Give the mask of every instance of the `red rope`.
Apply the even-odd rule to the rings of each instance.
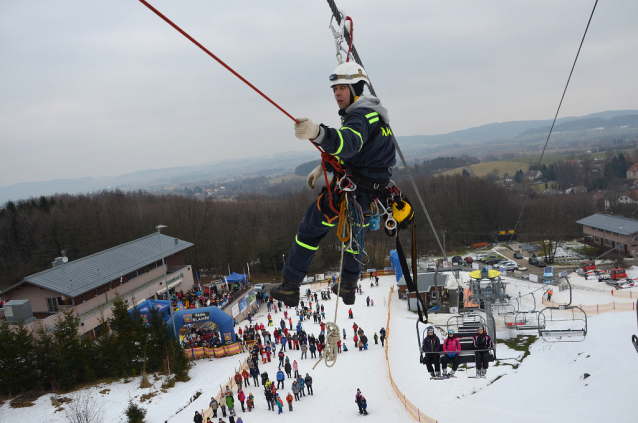
[[[241,80],[249,86],[259,94],[282,112],[296,123],[300,123],[295,118],[253,85],[249,82],[220,59],[170,20],[160,12],[144,0],[138,0],[183,35],[210,56]]]
[[[138,0],[158,16],[170,25],[176,30],[192,42],[211,57],[259,94],[296,123],[300,123],[296,119],[261,91],[248,81],[201,44],[151,5],[146,0]],[[321,153],[322,157],[322,165],[324,172],[324,176],[329,193],[330,205],[331,209],[338,215],[341,214],[334,207],[332,203],[332,193],[327,178],[327,174],[325,164],[326,162],[330,163],[336,172],[343,172],[341,165],[335,157],[330,155],[324,151],[315,143],[311,142]],[[352,20],[349,18],[351,22],[351,33],[352,31]],[[348,54],[351,52],[349,48]],[[351,42],[350,49],[352,44]]]

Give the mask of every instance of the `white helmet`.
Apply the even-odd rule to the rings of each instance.
[[[330,76],[330,87],[342,84],[352,85],[362,81],[369,84],[368,76],[364,68],[355,62],[344,62],[339,65]]]

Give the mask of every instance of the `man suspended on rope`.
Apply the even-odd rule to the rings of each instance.
[[[355,196],[364,216],[363,224],[367,227],[372,203],[377,197],[383,203],[392,168],[396,164],[395,148],[388,125],[389,119],[387,110],[375,96],[363,95],[364,86],[369,83],[366,71],[355,62],[346,62],[339,65],[329,79],[339,110],[342,126],[338,129],[316,124],[303,117],[294,125],[296,137],[303,140],[309,139],[335,159],[335,165],[326,162],[326,169],[338,178],[346,175],[349,180],[356,185]],[[299,299],[299,286],[307,274],[320,242],[338,222],[338,214],[333,211],[340,208],[336,177],[328,189],[324,188],[318,200],[310,205],[304,215],[283,270],[284,282],[271,290],[271,295],[291,307],[297,306]],[[357,250],[349,249],[344,253],[341,283],[339,294],[347,306],[355,303],[356,284],[361,271],[361,263],[364,259],[362,237]],[[324,175],[321,164],[308,175],[307,184],[310,189],[314,189],[318,180]],[[337,293],[339,285],[333,285],[332,292]]]

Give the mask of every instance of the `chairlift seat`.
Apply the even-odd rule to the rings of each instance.
[[[540,330],[540,333],[543,338],[554,338],[566,336],[567,337],[574,336],[583,337],[586,335],[586,331],[582,329],[577,330]]]

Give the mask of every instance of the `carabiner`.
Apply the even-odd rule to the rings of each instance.
[[[356,184],[353,183],[350,179],[345,176],[344,176],[338,180],[336,185],[339,190],[344,191],[355,191],[357,188]],[[348,183],[345,187],[341,185],[345,179]]]

